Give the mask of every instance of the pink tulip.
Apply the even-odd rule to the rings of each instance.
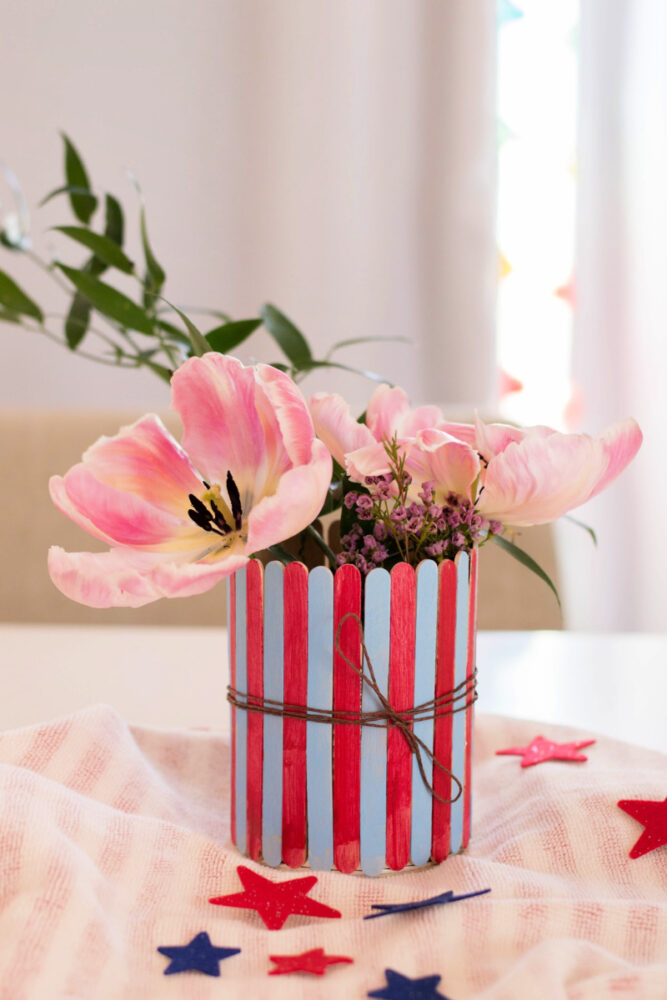
[[[54,584],[69,597],[92,607],[128,606],[137,607],[163,597],[188,596],[203,592],[244,565],[252,554],[288,538],[307,526],[321,510],[331,478],[331,456],[316,437],[305,402],[290,377],[267,365],[246,368],[234,358],[210,353],[187,361],[172,377],[172,405],[181,417],[184,429],[183,447],[170,435],[156,415],[148,415],[111,437],[102,437],[64,477],[54,476],[49,483],[52,500],[59,509],[87,531],[112,547],[104,553],[68,553],[55,546],[49,551],[49,571]]]
[[[483,480],[484,488],[476,506],[484,516],[512,526],[525,526],[549,522],[586,502],[611,483],[626,467],[638,451],[642,441],[642,433],[635,420],[629,417],[612,425],[595,438],[585,434],[562,434],[543,427],[527,428],[517,434],[516,429],[478,423],[478,440],[487,444],[490,456]]]
[[[514,527],[550,522],[595,496],[623,471],[641,446],[642,433],[632,418],[614,424],[596,438],[583,434],[562,434],[542,425],[523,429],[501,424],[486,424],[478,418],[474,424],[446,422],[437,406],[411,409],[405,391],[383,385],[374,392],[367,409],[367,427],[357,424],[341,397],[319,393],[308,401],[317,433],[353,481],[363,483],[366,476],[380,475],[388,471],[388,461],[383,442],[396,436],[405,457],[405,467],[414,479],[409,491],[415,500],[423,482],[432,482],[439,502],[451,491],[471,499],[484,517]]]

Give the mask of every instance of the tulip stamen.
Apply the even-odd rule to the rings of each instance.
[[[206,490],[200,499],[195,494],[189,494],[189,499],[191,506],[187,513],[191,520],[205,531],[215,533],[222,537],[226,537],[235,531],[241,531],[243,511],[239,491],[231,472],[227,471],[226,485],[230,506],[223,500],[221,486],[216,483],[212,485],[202,480]],[[229,523],[233,520],[233,526]]]
[[[227,492],[230,500],[232,514],[234,518],[235,526],[236,530],[240,530],[242,525],[242,508],[239,491],[231,472],[228,469],[226,483]]]

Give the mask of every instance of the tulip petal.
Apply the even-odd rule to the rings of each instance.
[[[596,438],[601,444],[607,461],[604,472],[587,499],[591,498],[596,495],[609,485],[626,467],[634,457],[638,451],[643,439],[642,433],[636,421],[632,417],[612,424]]]
[[[520,428],[509,425],[497,423],[484,423],[477,413],[475,419],[475,445],[480,454],[488,461],[496,455],[502,452],[509,444],[522,441],[526,436],[539,437],[545,437],[558,433],[550,427],[538,425],[526,428]]]
[[[375,441],[367,426],[357,422],[352,416],[347,403],[339,394],[316,393],[310,397],[308,404],[317,435],[325,444],[333,457],[341,467],[345,468],[345,455]]]
[[[352,481],[363,484],[366,477],[384,474],[389,472],[390,468],[389,458],[383,444],[379,442],[374,442],[345,455],[345,466],[348,476]]]
[[[187,499],[186,497],[182,518],[158,509],[140,497],[118,490],[99,481],[85,464],[80,463],[68,471],[64,478],[64,487],[71,505],[100,532],[120,545],[157,546],[169,541],[175,543],[193,537],[198,530],[186,517]]]
[[[129,427],[124,427],[113,437],[102,437],[83,454],[83,463],[99,481],[118,490],[136,495],[161,510],[182,516],[189,506],[187,497],[191,493],[199,494],[203,488],[201,480],[185,452],[167,430],[156,415],[148,414]]]
[[[250,506],[259,486],[265,480],[270,459],[267,450],[267,429],[260,416],[256,399],[258,388],[253,367],[244,367],[237,359],[211,352],[201,357],[190,358],[172,376],[172,406],[180,415],[184,426],[183,447],[208,481],[224,484],[229,470],[232,474],[240,491],[244,510]]]
[[[246,556],[235,554],[217,562],[205,563],[179,563],[167,561],[161,555],[140,553],[122,546],[102,553],[69,553],[55,546],[49,550],[48,561],[49,574],[54,584],[69,598],[87,606],[98,608],[119,607],[139,607],[163,597],[185,597],[204,592],[214,586],[219,580],[241,568],[248,560]]]
[[[87,532],[94,537],[109,544],[113,544],[114,540],[111,536],[102,531],[88,518],[81,513],[69,498],[63,477],[54,475],[49,479],[49,492],[53,503],[59,510]]]
[[[425,405],[408,411],[402,415],[398,422],[396,429],[399,438],[408,438],[415,437],[418,431],[439,426],[444,420],[442,412],[439,407],[432,405]]]
[[[525,526],[549,522],[584,502],[588,497],[605,469],[607,458],[601,442],[586,435],[568,435],[552,433],[547,438],[537,434],[524,437],[523,441],[511,443],[489,462],[484,481],[484,490],[477,505],[486,518],[501,520],[506,525]]]
[[[453,437],[470,445],[471,447],[476,448],[476,432],[475,425],[469,424],[443,421],[437,424],[437,429],[442,431]]]
[[[431,481],[435,483],[436,496],[441,503],[450,491],[471,499],[471,488],[480,473],[481,465],[477,452],[467,444],[454,438],[442,431],[435,429],[419,431],[415,442],[407,445],[405,467],[413,477],[411,492],[417,494],[424,482]]]
[[[281,478],[275,493],[264,497],[251,510],[248,519],[248,532],[246,550],[250,555],[288,538],[307,527],[318,515],[324,502],[331,479],[332,469],[331,455],[323,442],[313,439],[310,463],[286,471]]]
[[[404,390],[399,387],[391,387],[383,382],[374,392],[369,401],[366,413],[366,424],[377,441],[391,440],[398,429],[399,424],[403,417],[409,415],[410,408],[409,399]]]
[[[269,365],[259,364],[256,369],[259,386],[263,391],[258,393],[258,403],[261,399],[261,410],[276,427],[274,435],[286,453],[292,465],[302,465],[310,462],[312,443],[315,433],[312,419],[305,401],[299,389],[288,375]]]

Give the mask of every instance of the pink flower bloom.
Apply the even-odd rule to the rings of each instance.
[[[172,407],[180,414],[184,429],[182,448],[155,415],[147,415],[113,437],[99,439],[64,477],[54,476],[50,482],[51,497],[59,509],[95,537],[111,545],[104,553],[68,553],[55,546],[49,551],[49,572],[55,585],[70,598],[93,607],[128,606],[137,607],[165,596],[188,596],[203,592],[244,565],[251,555],[302,530],[318,515],[331,480],[331,456],[316,437],[305,402],[290,377],[267,365],[246,368],[234,358],[212,353],[188,360],[172,377]]]
[[[490,447],[490,458],[483,477],[484,490],[476,506],[485,517],[515,526],[525,526],[549,522],[586,502],[611,483],[625,468],[636,454],[642,442],[642,433],[635,420],[629,418],[612,425],[595,438],[585,434],[562,434],[543,427],[528,428],[518,433],[512,428],[505,434],[500,425],[484,427],[478,420],[480,435]]]
[[[447,423],[438,407],[411,408],[403,390],[382,385],[374,392],[367,409],[367,427],[357,424],[341,396],[317,394],[308,401],[317,432],[352,479],[363,484],[365,477],[382,475],[389,468],[383,441],[396,435],[405,456],[405,467],[413,479],[409,497],[417,499],[425,482],[433,488],[436,502],[442,503],[450,491],[471,500],[487,519],[516,527],[550,522],[592,498],[615,479],[634,457],[642,442],[641,430],[632,418],[614,424],[594,438],[584,434],[561,434],[548,427],[537,426],[523,429],[501,424],[486,424],[478,418],[474,424]]]

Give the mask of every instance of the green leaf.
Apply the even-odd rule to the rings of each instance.
[[[107,238],[111,240],[119,246],[122,246],[124,241],[124,217],[122,207],[116,198],[112,194],[107,194],[105,198],[105,234]]]
[[[38,207],[42,207],[50,201],[61,194],[78,195],[89,197],[90,195],[88,188],[81,187],[74,185],[70,185],[66,184],[52,190],[38,203]]]
[[[279,370],[286,373],[289,371],[289,366],[283,363],[277,362],[267,362],[270,366]]]
[[[141,238],[147,270],[147,285],[149,292],[158,295],[166,279],[166,274],[155,257],[148,236],[144,208],[142,204],[140,215]]]
[[[570,515],[562,515],[567,520],[586,531],[590,536],[595,546],[597,547],[597,539],[596,534],[593,528],[581,521],[577,519]]]
[[[43,313],[36,303],[23,292],[10,276],[0,270],[0,305],[10,312],[30,316],[39,322],[43,323]]]
[[[87,331],[90,320],[91,305],[88,299],[78,292],[74,295],[65,323],[65,335],[68,346],[71,350],[75,350],[83,339]]]
[[[9,323],[20,325],[21,321],[20,315],[14,312],[0,308],[0,322],[4,322]]]
[[[119,247],[122,247],[124,236],[124,220],[122,208],[114,196],[107,194],[105,198],[106,207],[105,214],[105,236]],[[105,272],[108,265],[97,256],[92,256],[85,266],[85,272],[98,276]]]
[[[176,340],[180,344],[184,344],[191,348],[191,341],[187,334],[173,324],[161,319],[155,321],[157,327],[169,335],[172,340]]]
[[[554,594],[560,608],[561,604],[557,589],[547,574],[536,562],[530,555],[507,539],[495,534],[491,540],[498,545],[511,556],[534,573],[547,584]]]
[[[85,167],[77,150],[65,134],[61,133],[65,148],[65,174],[67,185],[72,188],[84,189],[85,194],[70,192],[70,202],[73,212],[77,219],[85,225],[88,224],[97,207],[97,198],[92,194],[88,177]]]
[[[327,359],[336,351],[346,347],[362,343],[381,342],[393,342],[412,343],[411,338],[400,336],[370,336],[368,337],[361,337],[348,339],[337,342],[331,347],[327,353]]]
[[[308,363],[312,361],[312,352],[304,336],[290,320],[274,306],[270,304],[265,304],[260,311],[261,316],[265,326],[294,367],[299,370],[304,369]]]
[[[57,264],[60,269],[82,295],[86,297],[97,311],[117,322],[123,327],[149,335],[155,335],[151,319],[141,307],[116,289],[83,270],[77,270],[61,264]]]
[[[107,266],[113,267],[127,274],[134,272],[134,264],[124,253],[117,243],[105,236],[83,227],[69,226],[55,226],[54,229],[91,250],[97,259]]]
[[[205,336],[212,349],[221,353],[227,353],[244,341],[256,330],[262,325],[262,318],[233,321],[219,326],[208,332]]]
[[[183,312],[164,298],[163,299],[181,318],[187,328],[193,352],[197,357],[213,350],[209,343],[201,332]]]

